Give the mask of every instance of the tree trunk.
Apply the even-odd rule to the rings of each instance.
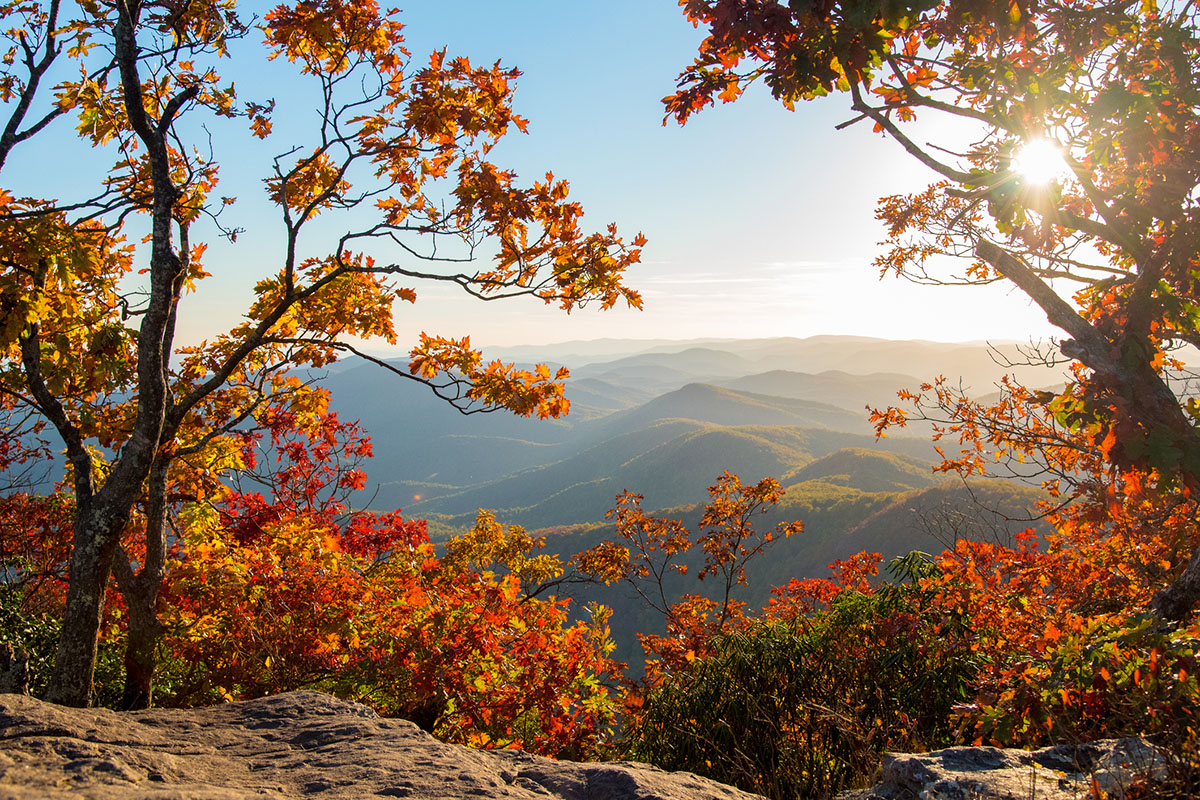
[[[26,651],[13,649],[7,642],[0,642],[0,693],[29,695],[29,656]]]
[[[68,706],[85,707],[89,704],[97,652],[97,645],[105,594],[120,533],[124,525],[124,519],[115,519],[110,515],[81,509],[76,521],[66,609],[54,668],[45,697],[46,701]]]
[[[121,704],[122,710],[138,710],[147,708],[151,705],[153,682],[157,661],[157,643],[162,630],[155,609],[159,586],[135,582],[135,588],[124,593],[128,614],[127,646],[124,659],[125,680]]]
[[[46,699],[63,705],[86,706],[90,697],[104,596],[121,535],[155,459],[160,444],[167,402],[167,368],[173,335],[173,317],[184,274],[183,263],[172,247],[173,211],[181,191],[173,184],[168,132],[172,116],[199,91],[193,86],[171,99],[165,118],[156,120],[148,113],[138,69],[139,49],[136,38],[141,4],[118,3],[114,29],[114,56],[121,76],[122,97],[130,125],[147,149],[153,192],[150,292],[137,336],[137,412],[132,428],[101,489],[93,498],[90,493],[90,459],[82,447],[78,428],[68,418],[57,399],[50,396],[40,376],[40,358],[33,333],[25,339],[24,361],[36,397],[75,454],[78,505],[66,610],[56,661]]]
[[[1146,432],[1168,432],[1172,438],[1172,445],[1187,454],[1200,453],[1200,434],[1183,408],[1180,401],[1148,359],[1130,361],[1119,356],[1122,348],[1086,320],[1020,259],[990,241],[982,240],[976,246],[976,255],[1014,283],[1045,311],[1049,321],[1073,337],[1060,344],[1060,351],[1091,369],[1104,388],[1116,398],[1137,398],[1121,410],[1137,427]],[[1196,549],[1183,572],[1170,584],[1158,592],[1151,601],[1150,609],[1166,621],[1179,621],[1189,616],[1200,599],[1200,548]],[[1194,498],[1200,498],[1200,476],[1192,467],[1200,458],[1181,458],[1177,474]],[[1135,340],[1150,336],[1147,323],[1125,333]]]
[[[157,617],[157,600],[161,590],[166,559],[166,529],[167,507],[166,494],[169,460],[157,458],[151,468],[147,483],[145,542],[144,554],[140,570],[135,572],[134,564],[123,547],[119,547],[114,566],[114,574],[128,610],[128,628],[125,658],[125,681],[121,705],[124,710],[144,709],[150,707],[157,659],[157,644],[163,628]]]
[[[1151,609],[1162,618],[1171,621],[1180,621],[1187,618],[1200,600],[1200,547],[1193,552],[1189,562],[1182,573],[1170,584],[1157,592],[1151,602]]]

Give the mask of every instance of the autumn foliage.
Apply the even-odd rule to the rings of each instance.
[[[1200,707],[1195,624],[1164,626],[1146,611],[1153,595],[1172,576],[1171,559],[1185,558],[1197,542],[1195,527],[1183,524],[1195,511],[1175,506],[1176,528],[1145,487],[1117,503],[1100,490],[1065,507],[1045,506],[1054,532],[1043,541],[1027,530],[1009,544],[962,540],[935,556],[914,552],[883,567],[880,555],[865,552],[830,565],[830,577],[798,578],[774,589],[766,606],[754,611],[722,590],[671,597],[672,576],[703,560],[706,578],[718,563],[736,564],[734,575],[771,540],[748,527],[749,520],[776,503],[782,490],[771,480],[747,487],[727,473],[711,489],[703,524],[718,524],[696,534],[677,520],[643,513],[637,496],[623,495],[613,512],[619,537],[579,556],[579,565],[601,576],[628,582],[664,616],[666,635],[639,635],[648,660],[644,678],[629,685],[624,701],[626,754],[670,768],[694,771],[771,797],[824,796],[872,781],[883,751],[918,751],[958,744],[1036,746],[1142,734],[1169,746],[1178,796],[1188,796],[1200,773]],[[776,530],[799,532],[795,523]]]
[[[272,452],[282,467],[271,472],[273,495],[233,492],[210,513],[189,518],[184,553],[168,570],[169,630],[175,658],[196,676],[180,675],[175,701],[189,704],[235,696],[250,697],[307,686],[321,686],[384,711],[414,719],[447,740],[484,747],[518,746],[554,755],[587,755],[605,733],[613,713],[606,687],[608,642],[602,614],[588,624],[569,621],[565,601],[524,598],[518,576],[488,572],[489,559],[471,566],[438,558],[422,522],[406,521],[398,513],[353,512],[325,492],[361,482],[360,471],[342,466],[333,455],[355,457],[367,444],[356,428],[329,416],[315,438],[298,438],[282,419],[272,429]],[[490,516],[482,513],[479,524],[462,539],[474,542],[496,532]],[[509,549],[512,558],[529,557],[535,543],[519,539]],[[456,539],[447,545],[452,554],[463,550]],[[503,531],[489,542],[503,548]]]
[[[359,427],[327,413],[313,426],[283,409],[261,413],[258,429],[242,433],[240,481],[201,502],[184,502],[171,507],[172,544],[156,609],[163,625],[158,703],[191,706],[315,686],[416,721],[446,740],[482,747],[520,747],[552,755],[586,757],[608,736],[615,709],[608,683],[612,667],[605,609],[593,608],[585,622],[570,619],[566,600],[529,598],[522,590],[521,569],[509,573],[507,566],[534,563],[543,579],[562,574],[559,562],[536,553],[539,543],[482,512],[475,529],[448,543],[446,559],[439,558],[421,521],[406,520],[399,514],[351,510],[347,497],[363,483],[361,464],[371,446]],[[9,572],[3,634],[12,645],[46,656],[46,629],[62,619],[70,505],[63,497],[36,498],[20,495],[6,499],[9,510],[22,512],[29,526],[5,526],[0,561]],[[101,637],[103,700],[118,701],[120,673],[111,662],[129,633],[121,593],[110,584],[109,609]],[[34,689],[44,687],[47,665],[37,661]]]
[[[926,388],[927,401],[948,413],[966,412],[952,424],[976,427],[1004,426],[1005,448],[1058,448],[1042,421],[1054,421],[1073,435],[1068,448],[1098,452],[1123,481],[1147,481],[1188,500],[1200,491],[1200,437],[1196,404],[1187,398],[1177,348],[1199,343],[1196,290],[1200,51],[1196,10],[1190,3],[1112,3],[1087,0],[998,3],[958,0],[879,3],[865,0],[786,4],[751,0],[681,0],[686,16],[708,33],[665,106],[680,123],[715,101],[732,102],[758,80],[786,107],[830,93],[846,95],[852,124],[864,122],[895,141],[906,154],[937,174],[927,190],[880,199],[877,215],[887,231],[878,269],[924,283],[1006,284],[1027,296],[1063,334],[1061,342],[1030,353],[1031,362],[1073,365],[1063,391],[1007,395],[1017,406],[964,407],[941,388]],[[1159,589],[1155,611],[1169,619],[1186,619],[1200,600],[1200,550],[1172,562],[1176,579]],[[1024,156],[1031,148],[1054,155],[1057,168],[1030,175]],[[943,131],[930,143],[922,130]]]
[[[645,241],[640,235],[623,239],[612,225],[589,231],[565,181],[549,172],[530,183],[491,159],[498,142],[528,127],[511,103],[519,73],[498,63],[482,67],[444,50],[419,57],[407,50],[399,11],[366,1],[302,0],[250,15],[227,0],[184,3],[63,3],[52,1],[0,3],[0,100],[4,105],[0,171],[32,153],[53,134],[56,168],[87,176],[94,164],[112,164],[91,186],[85,176],[58,198],[38,184],[0,190],[0,412],[32,413],[63,458],[68,478],[60,497],[74,505],[65,617],[49,698],[75,706],[89,703],[108,576],[115,574],[130,615],[125,706],[145,706],[153,696],[155,639],[164,631],[154,609],[166,575],[168,505],[180,494],[200,503],[219,495],[222,482],[242,468],[238,432],[270,404],[285,407],[301,427],[319,425],[327,400],[297,376],[358,351],[363,339],[397,344],[393,316],[431,281],[453,284],[468,297],[490,300],[524,296],[568,311],[585,305],[641,307],[640,296],[623,282]],[[557,417],[569,410],[561,385],[567,373],[485,360],[466,337],[424,332],[402,368],[365,355],[397,379],[421,382],[466,413],[504,409],[524,416]],[[175,340],[209,274],[241,268],[240,242],[264,235],[230,220],[243,206],[223,188],[221,158],[247,143],[281,135],[274,159],[261,161],[269,245],[248,260],[261,265],[241,322],[186,347]],[[285,97],[239,97],[237,77],[268,62],[291,75]],[[277,115],[299,122],[277,132]],[[221,252],[210,244],[223,240],[236,249]]]
[[[712,638],[746,625],[742,602],[732,596],[736,588],[746,583],[746,566],[773,541],[802,531],[801,523],[780,524],[772,530],[756,531],[753,521],[777,502],[783,491],[777,481],[768,477],[753,485],[743,485],[738,477],[726,471],[708,490],[709,498],[697,532],[693,535],[681,521],[647,514],[642,507],[642,496],[626,491],[616,498],[617,506],[608,513],[620,540],[607,541],[576,556],[575,562],[580,573],[602,583],[622,582],[632,587],[641,599],[665,619],[666,635],[637,634],[648,656],[647,673],[652,682],[659,670],[676,668],[706,653]],[[708,594],[688,593],[679,598],[672,597],[666,585],[669,574],[686,575],[690,567],[682,560],[693,548],[703,553],[703,562],[694,575],[701,581],[713,577],[714,591]]]
[[[938,378],[872,414],[880,434],[918,419],[932,424],[947,474],[1006,474],[1044,487],[1050,536],[1019,535],[1013,544],[960,541],[933,557],[916,553],[889,564],[866,552],[778,588],[762,610],[737,599],[749,563],[802,524],[754,527],[784,491],[772,478],[748,486],[727,472],[714,483],[697,529],[644,511],[639,494],[623,492],[610,515],[617,536],[567,562],[542,551],[546,540],[482,511],[473,529],[434,549],[422,522],[353,507],[371,445],[355,424],[339,420],[308,376],[348,353],[427,386],[466,413],[497,409],[546,418],[567,413],[563,372],[486,361],[467,338],[423,332],[400,368],[360,352],[361,338],[395,343],[394,302],[415,303],[422,282],[446,282],[481,300],[524,296],[565,309],[642,302],[623,281],[645,241],[607,226],[588,233],[561,177],[525,181],[490,158],[504,137],[527,127],[511,104],[517,71],[448,54],[411,55],[397,14],[368,1],[300,0],[248,21],[227,0],[183,3],[2,3],[0,170],[51,125],[73,123],[81,160],[111,160],[104,180],[66,200],[0,189],[0,460],[12,484],[0,493],[0,622],[6,643],[31,650],[32,681],[56,702],[185,705],[313,686],[413,719],[449,741],[578,757],[602,751],[623,712],[623,752],[779,797],[830,793],[870,778],[880,751],[964,742],[1027,746],[1105,736],[1146,735],[1168,748],[1181,797],[1200,785],[1197,600],[1200,596],[1200,406],[1181,391],[1177,346],[1200,343],[1198,228],[1200,42],[1193,3],[1015,2],[682,0],[688,18],[709,32],[666,107],[681,123],[714,101],[733,102],[758,79],[786,106],[832,92],[848,93],[851,110],[940,176],[927,190],[879,202],[888,242],[878,268],[927,282],[1012,283],[1069,337],[1033,360],[1071,362],[1065,388],[1037,392],[1006,379],[997,402],[980,403]],[[192,347],[177,347],[175,330],[214,265],[203,237],[244,238],[228,221],[216,155],[191,137],[219,117],[255,139],[273,136],[276,100],[239,98],[225,70],[248,37],[315,90],[314,129],[291,133],[262,177],[283,243],[238,325]],[[646,675],[617,692],[606,608],[574,609],[554,593],[574,579],[625,583],[663,617],[663,633],[643,635]],[[954,147],[920,145],[907,123],[940,114],[971,121],[980,138]],[[1056,142],[1066,171],[1046,185],[1020,171],[1023,147]],[[21,471],[62,451],[63,479],[52,493],[31,493]],[[677,597],[666,584],[689,573],[705,584]],[[938,272],[946,256],[966,259],[957,279]]]
[[[782,4],[757,0],[679,0],[687,18],[707,33],[666,104],[667,116],[683,123],[714,102],[734,102],[757,81],[786,107],[836,92],[847,97],[849,124],[868,123],[938,176],[926,190],[880,199],[877,213],[887,236],[878,269],[923,283],[1005,284],[1026,295],[1064,335],[1061,341],[1026,351],[1031,365],[1069,365],[1063,389],[1034,391],[1006,378],[996,402],[978,403],[942,377],[901,395],[900,404],[873,412],[880,435],[916,419],[933,425],[946,473],[1007,475],[1047,490],[1044,513],[1054,532],[1042,542],[1027,533],[1010,546],[959,541],[905,583],[941,627],[951,615],[967,621],[954,661],[972,664],[971,699],[952,710],[958,738],[965,742],[1030,745],[1126,734],[1150,735],[1172,755],[1177,796],[1194,796],[1198,771],[1195,611],[1200,600],[1200,543],[1196,525],[1200,487],[1200,411],[1187,386],[1192,373],[1178,349],[1199,344],[1196,309],[1200,44],[1194,5],[1169,2],[1110,3],[1091,0],[997,3],[957,0],[878,3],[864,0]],[[761,615],[801,620],[801,635],[838,617],[840,605],[857,596],[879,600],[884,590],[864,578],[861,565],[831,581],[795,581]],[[682,668],[657,696],[666,719],[677,709],[700,714],[692,701],[737,673],[728,648],[786,647],[765,624],[753,641],[714,648],[712,666]],[[706,754],[698,763],[785,797],[776,776]],[[886,632],[909,617],[876,604],[874,647],[893,648]],[[1057,170],[1030,171],[1025,156],[1034,148],[1056,156]],[[908,733],[879,714],[885,740],[903,741]],[[818,703],[839,710],[837,689]],[[863,721],[850,712],[844,734]],[[897,689],[880,673],[879,692]]]

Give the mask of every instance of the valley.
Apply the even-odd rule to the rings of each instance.
[[[498,520],[547,535],[547,550],[567,558],[613,535],[603,517],[625,489],[645,495],[644,508],[697,523],[708,487],[726,469],[748,483],[771,476],[787,489],[782,502],[759,520],[762,527],[797,519],[805,523],[804,533],[774,544],[770,556],[752,564],[741,598],[756,607],[767,600],[770,588],[794,578],[824,576],[831,562],[864,550],[881,552],[886,559],[914,550],[938,552],[958,538],[1005,538],[1033,524],[1040,491],[1010,482],[962,480],[932,471],[939,459],[925,427],[915,425],[904,434],[876,439],[865,408],[895,404],[897,391],[930,380],[925,364],[957,369],[965,388],[990,395],[1005,370],[996,359],[1019,357],[1013,347],[1000,356],[984,344],[951,344],[824,336],[811,339],[662,342],[591,342],[533,348],[498,349],[494,356],[569,366],[571,413],[560,420],[525,419],[502,413],[462,415],[421,386],[387,377],[371,364],[347,362],[325,380],[341,417],[360,420],[371,436],[376,456],[367,463],[369,507],[427,519],[436,540],[470,527],[479,508],[495,509]],[[637,612],[617,586],[574,591],[579,600],[598,599],[627,611],[614,616],[614,633],[627,657],[634,631],[654,631],[656,621]],[[1061,381],[1051,370],[1027,369],[1020,377],[1036,387]],[[706,588],[690,577],[671,581],[674,592],[698,592]]]
[[[725,468],[753,481],[770,474],[786,484],[812,479],[799,473],[808,465],[847,447],[901,454],[928,465],[937,458],[925,429],[914,426],[909,435],[875,439],[866,408],[894,405],[898,389],[916,387],[929,378],[925,364],[937,364],[981,395],[991,394],[1004,371],[986,345],[875,340],[858,337],[825,336],[801,339],[658,342],[614,341],[498,349],[485,355],[569,367],[570,414],[558,420],[525,419],[502,413],[463,415],[434,396],[427,388],[386,376],[370,364],[348,361],[324,381],[342,418],[360,420],[374,440],[376,457],[367,465],[372,509],[402,507],[407,513],[459,525],[479,507],[496,508],[502,519],[532,528],[599,521],[617,493],[628,488],[645,494],[647,507],[660,508],[699,502],[705,487]],[[859,465],[842,479],[850,488],[869,489],[874,478]],[[1050,384],[1061,379],[1045,367],[1021,376],[1032,385]],[[599,348],[609,351],[597,356],[587,352]]]

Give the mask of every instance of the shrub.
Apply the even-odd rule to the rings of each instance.
[[[1057,637],[1056,642],[1041,653],[1005,671],[981,688],[980,702],[964,709],[963,729],[979,743],[1027,747],[1119,737],[1145,736],[1163,746],[1181,797],[1192,797],[1200,787],[1200,683],[1197,676],[1200,658],[1200,623],[1171,628],[1144,614],[1127,620],[1095,618]]]
[[[62,624],[60,617],[42,608],[46,604],[30,594],[26,586],[18,583],[0,583],[0,642],[28,656],[29,692],[40,697],[48,685],[56,654]],[[92,695],[92,700],[95,705],[115,706],[121,695],[123,683],[123,641],[113,636],[117,629],[110,613],[103,627],[110,635],[101,638],[98,648]]]
[[[883,749],[927,749],[952,743],[951,709],[971,697],[978,661],[968,642],[969,619],[928,605],[927,593],[914,582],[885,585],[876,591],[840,591],[824,609],[807,615],[757,619],[743,630],[716,637],[708,653],[665,675],[633,707],[626,736],[627,754],[667,768],[687,770],[775,798],[831,796],[843,787],[872,779]]]

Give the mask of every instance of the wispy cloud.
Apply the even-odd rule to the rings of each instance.
[[[664,270],[637,276],[636,283],[641,287],[664,286],[742,286],[758,284],[776,284],[783,279],[794,277],[816,277],[828,275],[843,275],[849,272],[867,274],[869,266],[857,260],[834,261],[822,260],[787,260],[783,261],[755,262],[732,265],[726,270]]]
[[[770,280],[767,276],[719,275],[656,276],[650,276],[637,280],[638,285],[662,285],[679,286],[702,285],[744,284],[755,284]]]
[[[765,262],[760,266],[773,271],[803,271],[807,273],[843,271],[861,266],[859,261],[793,260],[779,261]]]

